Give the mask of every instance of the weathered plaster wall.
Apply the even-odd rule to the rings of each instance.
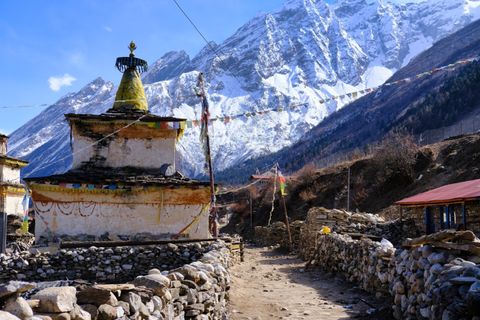
[[[0,182],[8,182],[14,184],[20,184],[20,169],[18,168],[12,168],[8,166],[2,165],[0,165]]]
[[[8,214],[14,214],[19,215],[23,214],[22,200],[24,195],[22,192],[22,187],[20,183],[20,168],[12,168],[8,166],[4,165],[0,165],[0,183],[5,183],[9,186],[6,186],[0,187],[0,209]],[[11,185],[19,185],[16,187],[10,186]]]
[[[151,191],[128,191],[120,192],[105,190],[91,191],[79,191],[66,188],[58,188],[54,190],[38,190],[33,186],[33,196],[36,219],[35,233],[36,237],[55,235],[78,235],[83,234],[99,236],[107,232],[111,235],[135,235],[141,233],[148,233],[159,236],[167,236],[178,233],[191,223],[184,235],[193,238],[209,238],[208,225],[208,188],[191,189],[187,188],[155,189]]]
[[[73,168],[77,168],[81,166],[82,162],[93,161],[97,166],[116,167],[158,168],[164,164],[169,164],[175,167],[175,147],[177,131],[173,130],[150,128],[143,125],[133,125],[120,134],[109,137],[96,144],[93,143],[100,138],[104,138],[109,133],[114,132],[117,127],[112,125],[93,125],[89,124],[84,128],[77,125],[72,126],[73,144]]]
[[[12,215],[11,214],[23,216],[23,207],[22,202],[23,198],[23,194],[8,194],[5,196],[1,196],[4,197],[3,202],[3,209],[7,214]]]
[[[7,153],[7,137],[3,136],[0,136],[0,155],[6,155]]]
[[[153,138],[149,140],[139,139],[115,138],[106,146],[99,148],[90,145],[95,141],[86,137],[75,137],[73,145],[73,168],[79,168],[82,163],[90,160],[97,156],[104,157],[105,161],[100,165],[108,167],[121,167],[128,166],[140,168],[158,168],[164,164],[168,164],[175,165],[175,138]]]
[[[166,205],[162,206],[157,204],[108,204],[77,202],[68,203],[40,202],[35,202],[34,207],[38,218],[35,227],[35,237],[46,236],[49,231],[56,235],[74,235],[85,234],[99,236],[107,232],[112,235],[133,235],[141,233],[149,233],[157,235],[177,234],[190,223],[194,222],[187,232],[190,238],[208,238],[208,209],[203,209],[203,205]]]

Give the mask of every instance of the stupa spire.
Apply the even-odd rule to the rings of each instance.
[[[128,47],[130,51],[129,57],[118,57],[115,64],[118,70],[123,73],[121,81],[116,94],[114,105],[108,112],[141,112],[148,113],[148,105],[140,75],[147,70],[148,66],[146,61],[142,59],[136,58],[134,52],[136,48],[135,42],[131,41]]]

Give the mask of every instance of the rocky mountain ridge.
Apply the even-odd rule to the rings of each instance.
[[[151,112],[160,115],[199,119],[200,103],[193,91],[199,70],[205,73],[212,117],[282,107],[284,111],[260,116],[235,119],[227,123],[215,122],[212,126],[214,163],[217,170],[224,170],[250,159],[277,151],[297,141],[330,114],[352,101],[349,97],[321,104],[322,99],[380,84],[417,54],[426,49],[434,42],[480,17],[480,0],[429,1],[400,4],[396,1],[372,0],[342,0],[331,6],[322,0],[289,0],[278,11],[257,16],[238,29],[233,35],[220,44],[210,43],[192,59],[184,51],[167,53],[154,63],[143,77]],[[115,89],[112,83],[97,79],[78,92],[64,97],[13,133],[10,140],[10,155],[26,158],[31,164],[23,174],[43,175],[65,171],[70,164],[67,124],[62,120],[64,112],[102,113],[113,104]],[[194,127],[188,129],[178,148],[182,170],[190,176],[203,175],[203,158],[198,138],[200,130]],[[296,103],[305,103],[307,107],[287,108]]]

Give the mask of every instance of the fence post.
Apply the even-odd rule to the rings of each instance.
[[[0,253],[5,253],[6,249],[7,228],[7,213],[2,211],[0,213]]]

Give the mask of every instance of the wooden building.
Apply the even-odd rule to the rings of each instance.
[[[23,215],[24,211],[22,201],[25,194],[25,189],[20,180],[20,169],[26,166],[29,162],[7,156],[7,148],[8,136],[0,134],[0,213],[5,213],[8,215],[14,214],[15,215]]]
[[[444,229],[471,230],[478,235],[480,235],[480,179],[450,184],[422,193],[406,198],[395,203],[401,207],[403,218],[414,218],[418,229],[428,234]]]
[[[176,153],[176,141],[182,137],[186,119],[156,116],[150,113],[139,73],[146,70],[146,62],[133,56],[135,47],[132,42],[130,56],[118,58],[115,66],[124,73],[112,108],[100,115],[82,114],[66,114],[71,129],[73,162],[71,170],[63,174],[25,179],[31,189],[36,218],[35,235],[37,239],[42,236],[48,239],[55,237],[85,235],[98,237],[106,234],[123,239],[131,239],[136,236],[146,234],[156,239],[183,238],[209,238],[209,210],[210,198],[209,183],[187,179],[175,169]]]

